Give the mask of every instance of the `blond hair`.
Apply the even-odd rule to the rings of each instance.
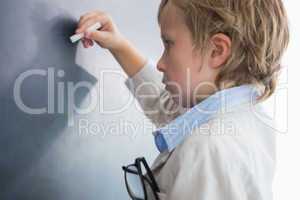
[[[210,37],[218,33],[224,33],[232,39],[231,54],[218,75],[215,83],[218,88],[223,89],[244,84],[256,84],[261,90],[261,96],[257,99],[261,101],[271,96],[275,91],[281,66],[281,59],[284,52],[288,45],[289,39],[289,32],[287,16],[283,4],[281,0],[162,0],[158,14],[158,21],[160,21],[161,12],[166,4],[170,1],[178,8],[182,10],[184,14],[185,22],[189,29],[196,47],[203,50],[207,47]]]

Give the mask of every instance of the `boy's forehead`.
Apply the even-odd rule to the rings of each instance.
[[[180,10],[176,8],[173,4],[169,2],[163,9],[161,14],[160,21],[160,26],[162,33],[167,33],[177,29],[184,24],[184,21],[182,15],[179,14]]]

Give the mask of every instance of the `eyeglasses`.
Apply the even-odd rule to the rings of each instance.
[[[123,166],[122,168],[124,171],[125,182],[128,193],[130,197],[134,200],[145,200],[149,199],[150,196],[156,198],[154,199],[159,200],[159,198],[157,192],[161,192],[160,191],[152,173],[144,157],[140,157],[140,158],[135,159],[135,163],[127,166]]]

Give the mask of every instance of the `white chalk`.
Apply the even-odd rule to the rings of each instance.
[[[80,40],[84,37],[84,33],[79,33],[81,34],[76,34],[70,37],[71,42],[74,43]],[[88,32],[92,32],[97,30],[101,28],[102,26],[100,22],[98,22],[88,28],[87,31]]]

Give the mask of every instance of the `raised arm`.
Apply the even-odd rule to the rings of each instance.
[[[85,37],[82,41],[85,48],[91,47],[95,41],[103,48],[108,49],[112,54],[118,62],[128,76],[131,77],[139,71],[146,64],[146,60],[144,56],[120,33],[116,25],[108,14],[104,12],[98,11],[93,11],[95,12],[90,12],[82,16],[80,19],[76,33],[85,33]],[[102,26],[99,30],[92,32],[87,32],[87,29],[96,22],[100,22]]]
[[[184,110],[178,108],[170,97],[169,93],[166,91],[159,72],[155,68],[154,63],[147,59],[120,33],[112,19],[108,14],[100,11],[96,11],[85,14],[81,18],[76,33],[85,33],[85,37],[83,40],[83,45],[87,48],[93,45],[95,40],[101,47],[109,50],[118,62],[130,79],[126,80],[126,84],[138,101],[147,117],[157,126],[162,126],[170,121],[180,114]],[[87,28],[99,21],[103,25],[100,30],[92,32],[87,32]]]

